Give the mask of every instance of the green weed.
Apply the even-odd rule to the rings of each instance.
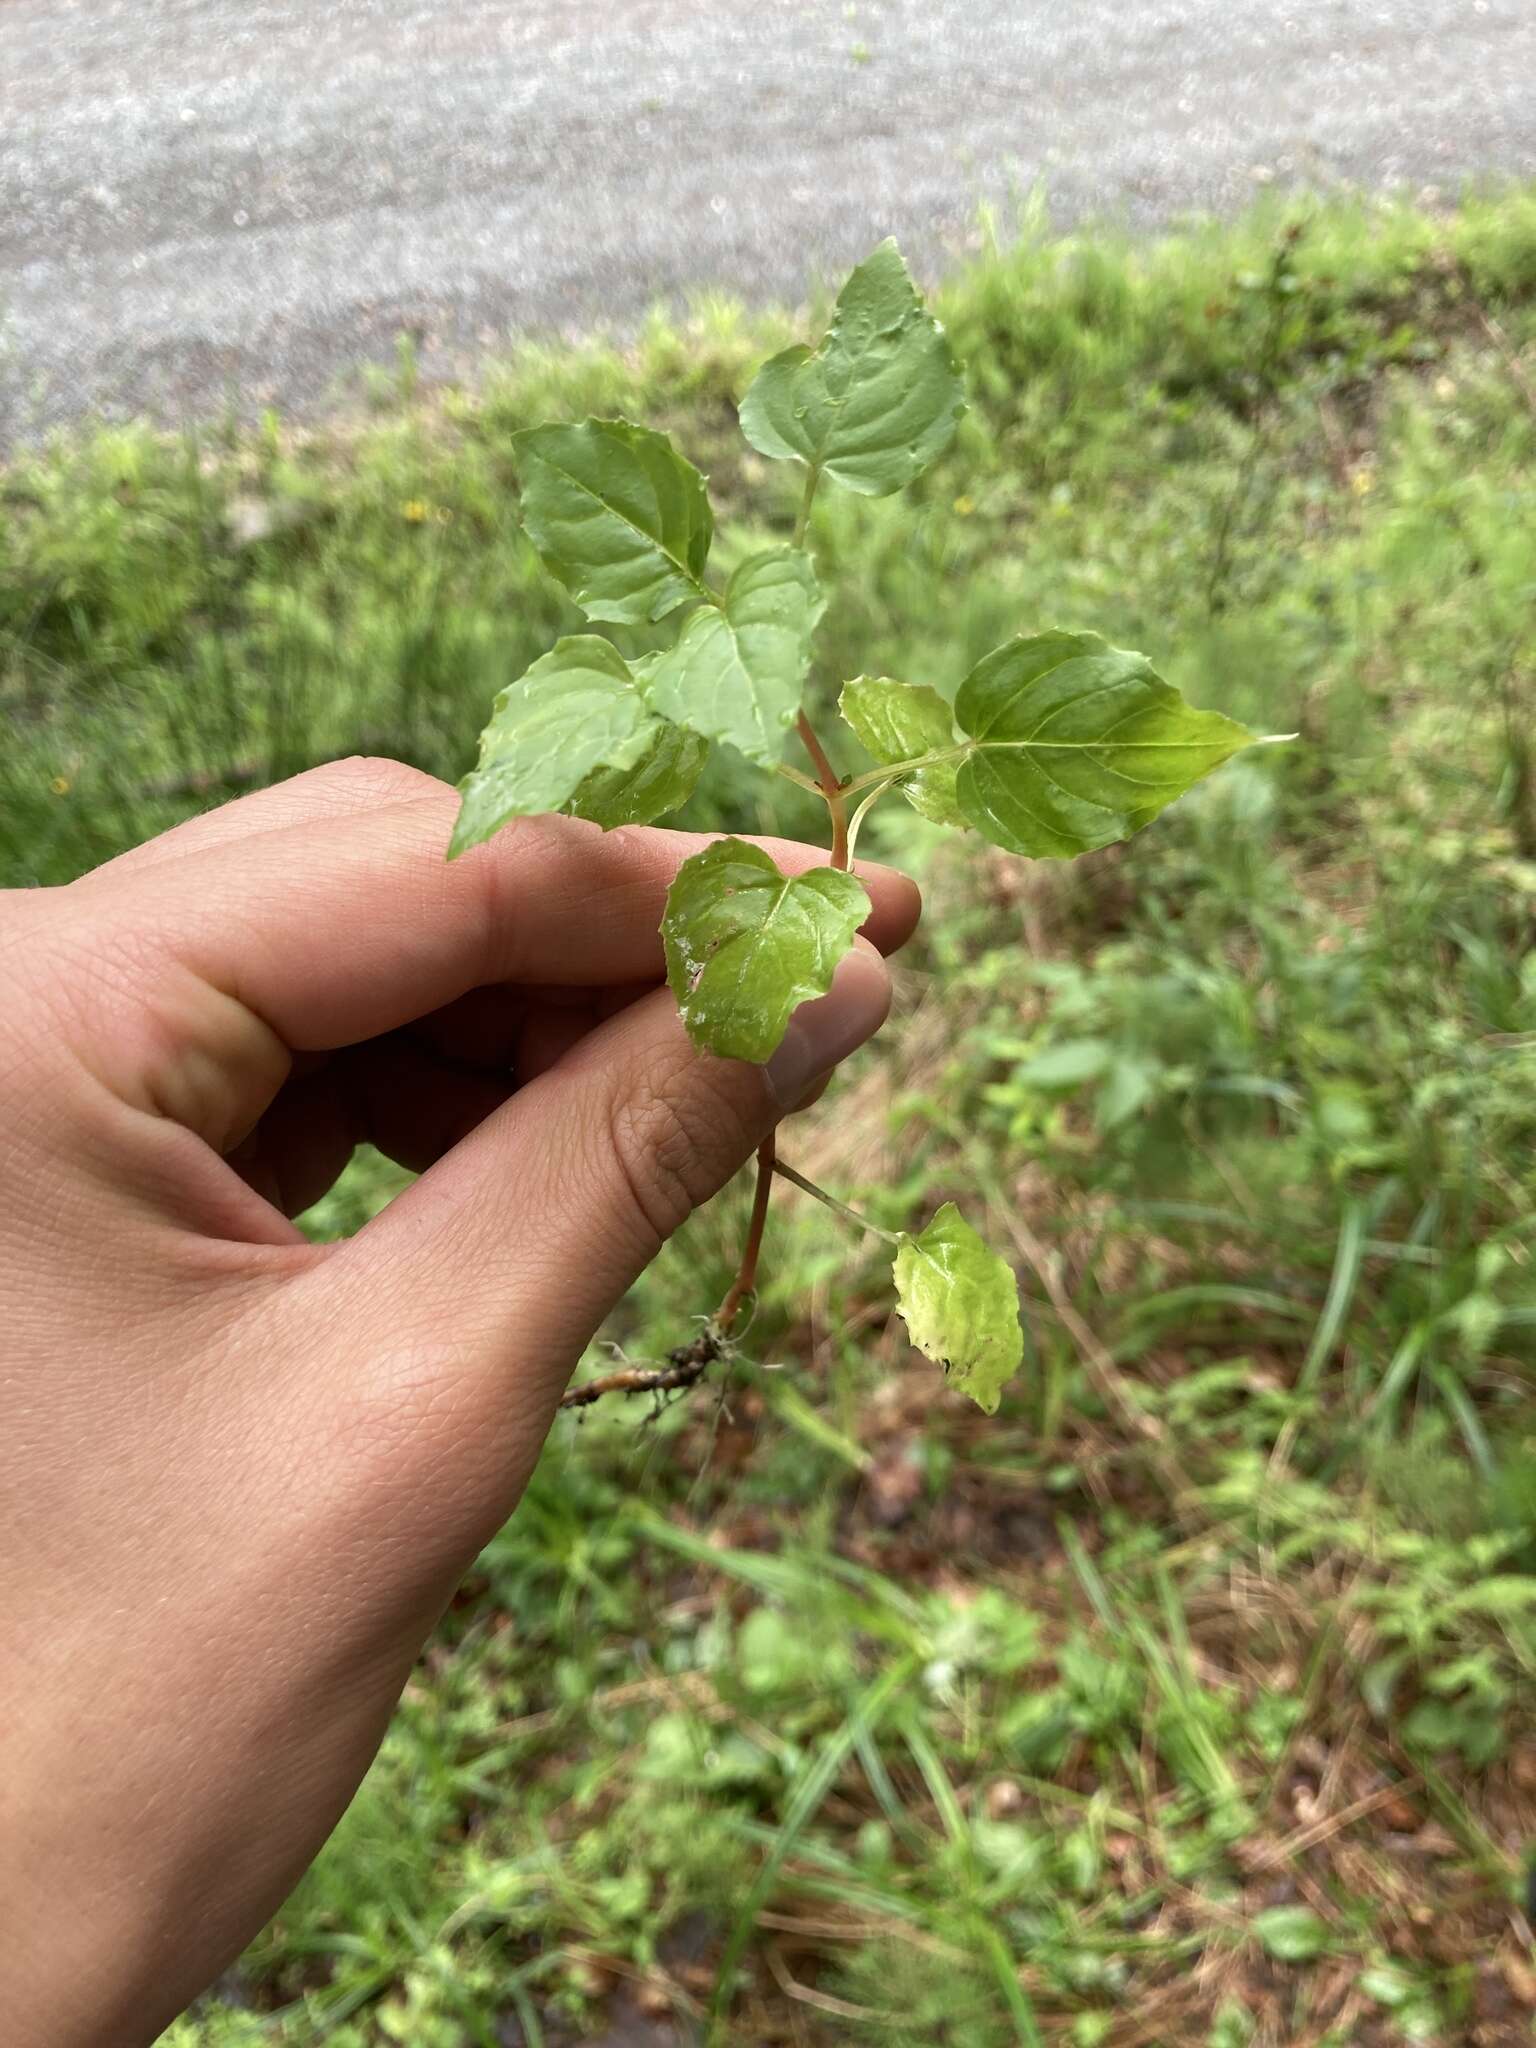
[[[1250,757],[1172,812],[1160,834],[1061,870],[941,848],[921,819],[873,819],[865,846],[919,868],[934,912],[902,975],[900,1051],[862,1055],[829,1108],[797,1122],[795,1159],[899,1230],[929,1192],[982,1208],[1025,1282],[1026,1365],[992,1422],[975,1420],[912,1363],[878,1285],[788,1199],[774,1222],[768,1282],[723,1399],[561,1426],[519,1515],[487,1550],[425,1655],[373,1772],[327,1854],[241,1966],[168,2037],[176,2048],[651,2040],[996,2044],[1505,2043],[1528,2037],[1536,1986],[1520,1889],[1536,1822],[1536,1402],[1536,1010],[1529,716],[1536,665],[1536,194],[1518,189],[1445,217],[1344,205],[1281,209],[1143,249],[1023,227],[940,295],[974,400],[954,447],[915,487],[916,506],[818,501],[814,544],[847,593],[819,653],[825,675],[891,671],[949,690],[989,646],[1048,617],[1148,649],[1193,699],[1303,743]],[[168,440],[127,428],[17,458],[0,479],[0,880],[47,885],[241,787],[364,746],[458,777],[491,692],[572,621],[518,536],[508,441],[533,420],[619,410],[671,425],[711,472],[729,560],[787,533],[796,506],[734,438],[731,400],[788,327],[715,302],[624,347],[520,354],[466,394],[393,389],[358,423]],[[733,1264],[745,1198],[696,1219],[606,1333],[633,1358],[660,1358]],[[357,1227],[399,1182],[371,1159],[310,1220],[328,1234]],[[692,820],[754,829],[750,779],[711,769]]]

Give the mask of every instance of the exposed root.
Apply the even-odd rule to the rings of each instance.
[[[662,1394],[686,1390],[699,1383],[712,1365],[729,1356],[732,1347],[725,1333],[713,1319],[690,1344],[672,1349],[665,1365],[654,1367],[627,1366],[568,1389],[558,1405],[562,1410],[587,1407],[607,1395]]]

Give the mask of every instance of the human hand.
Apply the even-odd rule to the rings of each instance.
[[[774,1123],[883,1020],[890,990],[878,953],[904,942],[918,915],[915,889],[886,870],[860,868],[875,905],[867,934],[764,1070],[695,1053],[663,988],[658,924],[669,878],[698,842],[681,833],[530,819],[451,867],[442,859],[456,804],[445,785],[388,762],[326,767],[202,817],[70,886],[0,898],[0,1410],[0,2011],[18,2043],[125,2045],[153,2038],[268,1919],[325,1839],[369,1764],[415,1657],[461,1572],[517,1502],[572,1367],[595,1328],[672,1231],[746,1161]],[[288,1219],[322,1193],[364,1138],[423,1175],[350,1243],[311,1247]],[[825,859],[814,848],[768,843],[788,870]]]

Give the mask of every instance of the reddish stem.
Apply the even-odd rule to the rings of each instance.
[[[757,1156],[757,1179],[749,1228],[737,1273],[714,1318],[715,1328],[723,1335],[728,1333],[745,1299],[753,1290],[773,1181],[775,1162],[775,1136],[771,1134],[760,1146]]]
[[[820,788],[828,806],[833,835],[830,864],[835,868],[847,869],[849,865],[848,846],[848,818],[842,785],[814,729],[803,711],[799,714],[797,730],[815,769]]]

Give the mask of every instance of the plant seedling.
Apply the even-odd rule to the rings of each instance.
[[[565,637],[499,694],[462,794],[450,859],[525,813],[564,812],[608,828],[658,820],[687,802],[716,744],[822,797],[831,829],[828,864],[788,877],[761,848],[727,836],[685,862],[671,887],[662,926],[668,979],[692,1042],[717,1055],[762,1063],[780,1042],[796,1004],[825,993],[871,904],[850,866],[861,825],[877,799],[898,792],[924,816],[1030,858],[1067,859],[1128,837],[1256,736],[1223,714],[1190,707],[1141,654],[1115,649],[1093,633],[1052,630],[1013,638],[975,664],[951,702],[924,683],[863,675],[841,688],[840,716],[874,765],[839,777],[804,707],[824,595],[806,539],[813,502],[824,484],[879,498],[912,483],[948,445],[965,406],[962,378],[942,327],[926,308],[894,243],[887,240],[849,276],[821,342],[787,349],[761,366],[740,405],[741,431],[759,454],[799,465],[805,481],[792,541],[748,556],[719,589],[706,578],[714,522],[704,476],[660,433],[618,418],[538,426],[515,435],[525,528],[544,562],[590,620],[626,628],[680,619],[672,645],[632,661],[594,632]],[[629,1368],[573,1389],[567,1404],[581,1406],[605,1394],[689,1386],[728,1351],[731,1329],[752,1288],[775,1171],[891,1245],[897,1303],[913,1343],[989,1414],[1023,1357],[1016,1278],[950,1202],[917,1234],[883,1232],[777,1160],[771,1139],[760,1151],[751,1223],[735,1283],[699,1337],[654,1371]],[[806,751],[809,775],[782,758],[792,732]]]

